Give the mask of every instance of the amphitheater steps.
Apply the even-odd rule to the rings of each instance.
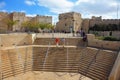
[[[32,58],[29,56],[26,57],[28,58],[24,60],[25,57],[23,55],[21,60],[25,61],[23,63],[18,59],[17,54],[10,52],[8,53],[6,53],[2,54],[1,59],[2,57],[2,78],[4,79],[9,77],[16,76],[16,75],[24,73],[32,70],[32,63],[31,65]]]
[[[96,63],[95,61],[93,64],[92,63],[89,69],[88,73],[91,74],[93,73],[95,77],[95,73],[97,77],[99,74],[101,78],[104,78],[102,79],[98,78],[101,80],[106,79],[109,75],[111,69],[114,63],[116,57],[110,58],[112,57],[107,56],[109,57],[105,57],[107,58],[102,61],[102,58],[101,60],[97,60],[98,56],[96,59]],[[85,65],[83,63],[82,65],[84,69],[81,69],[80,72],[85,69]],[[82,61],[85,63],[89,62],[88,60],[87,62],[87,57],[85,61]],[[81,62],[81,63],[82,63],[83,62]],[[105,77],[105,75],[106,75],[106,76]],[[89,76],[88,75],[88,77],[89,77]]]
[[[112,52],[103,50],[99,50],[95,48],[96,49],[92,48],[88,48],[84,49],[85,48],[77,49],[69,49],[68,47],[68,54],[67,52],[67,47],[66,49],[62,51],[65,51],[61,53],[59,52],[63,49],[54,49],[54,52],[49,52],[48,56],[45,63],[44,62],[44,66],[43,68],[43,63],[45,59],[45,54],[41,54],[41,56],[39,53],[34,54],[34,56],[36,56],[36,55],[38,56],[34,58],[33,56],[34,63],[35,67],[34,65],[34,70],[37,71],[44,71],[61,72],[69,72],[78,73],[78,72],[84,75],[93,79],[94,80],[105,80],[103,79],[107,80],[108,77],[113,65],[117,55],[116,52]],[[38,57],[42,59],[35,59]],[[38,55],[39,54],[39,57]],[[67,56],[68,55],[68,58]]]

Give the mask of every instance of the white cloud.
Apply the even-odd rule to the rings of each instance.
[[[24,10],[19,11],[22,12],[26,13],[26,11]]]
[[[75,2],[68,0],[59,0],[61,1],[55,0],[26,0],[26,4],[30,5],[34,5],[37,4],[37,5],[45,7],[49,9],[50,11],[50,12],[54,13],[58,15],[58,14],[68,12],[73,11],[81,13],[83,17],[88,17],[95,16],[99,15],[97,16],[103,16],[103,18],[117,18],[115,17],[116,15],[117,7],[118,3],[120,6],[120,0],[108,0],[110,1],[106,0],[76,0]]]
[[[99,0],[78,0],[75,2],[71,2],[67,0],[59,0],[61,1],[53,0],[38,0],[38,5],[43,6],[50,9],[50,11],[57,14],[66,12],[73,11],[81,13],[84,17],[88,16],[92,17],[89,15],[100,15],[104,17],[106,16],[110,18],[113,18],[110,16],[116,15],[115,13],[117,8],[117,4],[120,3],[120,1],[118,0],[112,0],[106,1],[108,0],[101,0],[103,1]]]
[[[73,3],[67,0],[59,0],[61,1],[55,0],[38,0],[39,4],[37,5],[43,6],[50,9],[51,12],[57,13],[61,13],[71,11],[74,5]]]
[[[35,5],[35,1],[27,0],[25,0],[25,3],[30,6],[33,5]]]
[[[102,18],[116,18],[115,15],[116,17],[117,6],[118,2],[119,4],[120,2],[119,2],[116,0],[112,0],[106,1],[108,0],[101,0],[103,1],[99,0],[94,0],[90,1],[92,0],[88,0],[82,1],[84,0],[78,0],[75,4],[73,9],[75,10],[73,11],[76,11],[82,14],[83,17],[94,16],[96,15],[97,17],[97,15],[102,16],[104,17]]]
[[[37,15],[35,14],[26,14],[26,16],[31,17],[35,17]]]
[[[0,10],[0,12],[7,12],[7,10]]]
[[[6,5],[5,2],[0,2],[0,8],[4,7]]]

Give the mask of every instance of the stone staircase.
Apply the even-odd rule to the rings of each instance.
[[[80,63],[79,69],[79,73],[80,73],[95,80],[108,80],[108,77],[112,68],[114,63],[117,56],[117,53],[109,51],[101,50],[95,51],[97,50],[87,50],[89,51],[82,56],[84,56],[83,59],[82,58],[80,62],[79,65]]]
[[[68,46],[64,47],[35,47],[31,48],[33,49],[32,55],[27,48],[16,50],[17,49],[11,50],[2,50],[1,53],[1,58],[2,64],[1,68],[2,72],[2,76],[1,80],[2,80],[9,77],[16,76],[19,74],[23,74],[30,71],[50,72],[57,72],[74,73],[78,73],[90,78],[94,80],[108,80],[108,77],[112,69],[112,68],[117,56],[117,52],[116,51],[104,50],[96,48],[88,47],[73,47]],[[20,53],[21,51],[21,55]]]
[[[5,50],[1,51],[2,55],[1,53],[1,64],[2,64],[1,68],[2,72],[2,76],[1,80],[2,80],[9,77],[15,76],[19,74],[23,74],[27,72],[32,70],[32,65],[31,61],[32,63],[32,58],[31,54],[28,53],[24,51],[25,53],[26,54],[21,54],[19,51],[20,54],[17,53],[16,50],[6,50],[4,51]]]
[[[57,72],[55,71],[61,72],[63,69],[63,72],[69,71],[70,65],[67,64],[69,64],[68,61],[69,59],[69,63],[70,62],[75,64],[75,60],[72,60],[71,58],[79,54],[75,53],[73,54],[75,55],[71,55],[69,56],[70,53],[67,54],[67,48],[61,48],[63,47],[59,48],[55,47],[56,48],[50,48],[50,50],[48,52],[48,56],[46,57],[46,61],[44,64],[45,56],[47,51],[47,47],[46,49],[44,48],[45,49],[40,48],[42,49],[38,48],[34,48],[36,49],[33,51],[37,51],[39,52],[34,52],[33,58],[34,64],[32,65],[34,65],[33,69],[35,69],[32,71],[37,70],[43,70],[50,71],[48,70],[52,71]],[[67,56],[68,54],[68,58]],[[77,57],[79,57],[78,55]],[[36,67],[37,65],[37,69]],[[67,69],[69,70],[66,70]]]
[[[90,78],[94,80],[107,80],[112,68],[114,63],[117,56],[117,52],[108,50],[100,50],[96,48],[85,47],[85,48],[80,47],[78,48],[70,48],[68,47],[64,48],[60,47],[56,47],[52,48],[50,47],[48,51],[48,48],[42,48],[36,47],[38,48],[34,48],[33,61],[33,71],[42,71],[59,72],[75,73],[79,73]],[[47,53],[47,57],[46,55]]]

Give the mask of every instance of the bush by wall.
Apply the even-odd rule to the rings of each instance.
[[[107,36],[102,38],[103,40],[112,41],[120,41],[120,39],[118,39],[114,37],[110,36]]]

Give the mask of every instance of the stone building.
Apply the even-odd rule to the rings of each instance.
[[[81,27],[82,19],[81,18],[81,14],[79,13],[74,12],[71,12],[67,13],[63,13],[59,15],[59,22],[57,22],[56,26],[55,30],[56,28],[56,31],[65,32],[70,32],[75,31],[75,32],[79,30]]]
[[[2,32],[7,29],[7,24],[5,22],[6,19],[10,17],[9,16],[7,12],[0,12],[0,31]]]
[[[22,23],[27,20],[24,18],[26,18],[25,15],[25,13],[18,12],[14,12],[9,14],[10,15],[10,19],[13,21],[17,21],[17,23],[10,28],[12,28],[11,31],[17,31],[21,30]]]
[[[79,31],[81,28],[85,31],[84,32],[88,33],[89,28],[94,26],[96,24],[107,24],[105,25],[112,24],[118,24],[116,25],[120,24],[120,19],[102,19],[102,16],[98,17],[92,16],[92,18],[90,19],[86,18],[88,19],[81,18],[81,14],[80,13],[72,12],[67,12],[69,13],[65,13],[59,14],[59,22],[57,22],[56,27],[56,31],[60,31],[60,32],[64,31],[71,32],[71,30],[77,32],[75,31]]]
[[[48,23],[52,24],[52,16],[43,16],[37,15],[34,17],[30,17],[26,16],[26,14],[22,12],[14,12],[12,13],[0,12],[0,32],[5,31],[21,31],[22,29],[22,23],[28,21],[35,22],[44,23]],[[15,22],[17,23],[12,26],[9,26],[8,28],[8,23],[7,25],[8,21],[17,21]]]

